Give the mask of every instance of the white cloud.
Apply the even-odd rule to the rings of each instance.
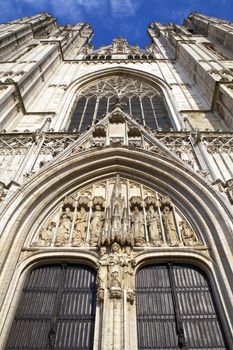
[[[0,0],[0,21],[4,22],[11,18],[18,18],[27,15],[27,11],[30,7],[30,13],[35,12],[51,12],[55,17],[59,17],[63,19],[63,22],[72,23],[85,19],[86,15],[93,14],[104,21],[107,19],[115,21],[122,18],[133,17],[143,0]]]
[[[125,17],[134,16],[136,11],[141,4],[142,2],[142,0],[109,0],[112,12],[112,15],[115,17]]]
[[[75,18],[80,17],[80,14],[86,13],[90,13],[94,11],[98,14],[106,14],[107,10],[109,15],[115,18],[122,17],[134,16],[136,11],[141,4],[142,0],[49,0],[14,0],[23,7],[23,3],[28,5],[32,8],[41,9],[50,7],[54,15],[62,15],[66,17],[70,16],[71,21]],[[109,10],[110,8],[110,14]]]

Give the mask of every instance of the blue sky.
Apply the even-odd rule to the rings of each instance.
[[[0,0],[0,22],[6,22],[19,17],[33,15],[39,12],[47,11],[57,18],[60,24],[75,23],[81,21],[85,21],[91,24],[95,32],[93,43],[96,47],[102,45],[111,43],[112,39],[119,35],[126,37],[130,44],[137,44],[143,47],[149,43],[146,31],[148,23],[155,21],[165,24],[170,22],[182,24],[184,18],[192,11],[200,12],[207,15],[223,18],[233,22],[233,0]]]

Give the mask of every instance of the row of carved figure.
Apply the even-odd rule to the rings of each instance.
[[[141,207],[135,206],[131,209],[128,215],[128,209],[124,208],[121,214],[118,210],[112,213],[106,212],[105,214],[101,205],[97,204],[92,209],[91,215],[89,209],[82,207],[78,210],[75,218],[74,213],[69,206],[64,207],[60,217],[58,226],[57,228],[55,222],[51,222],[46,226],[42,227],[39,233],[39,239],[31,245],[35,246],[49,246],[52,244],[57,247],[72,246],[76,247],[84,245],[99,246],[104,243],[104,240],[111,236],[111,242],[115,239],[123,241],[131,241],[133,245],[137,246],[150,245],[159,247],[163,245],[176,246],[195,246],[202,245],[193,230],[186,221],[182,221],[177,224],[173,208],[167,205],[162,208],[161,212],[151,204],[144,213]]]

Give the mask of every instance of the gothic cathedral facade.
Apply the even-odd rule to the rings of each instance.
[[[124,37],[117,37],[111,44],[95,49],[91,42],[93,31],[89,24],[82,22],[75,25],[60,26],[49,13],[41,13],[31,17],[25,17],[0,26],[0,309],[0,348],[7,350],[108,350],[233,349],[233,131],[233,23],[192,12],[185,20],[183,25],[152,23],[148,26],[150,44],[143,49],[130,45]]]

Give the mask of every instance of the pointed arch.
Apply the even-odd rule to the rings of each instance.
[[[77,92],[85,87],[98,81],[106,79],[112,76],[116,76],[135,79],[150,85],[159,91],[160,91],[163,97],[172,123],[176,129],[180,130],[183,124],[182,119],[178,112],[171,88],[169,84],[161,78],[157,76],[147,72],[136,69],[128,68],[120,66],[96,71],[85,75],[85,77],[81,77],[74,80],[67,88],[66,92],[64,96],[60,102],[61,106],[61,111],[58,117],[52,126],[55,130],[59,130],[63,129],[67,127],[67,122],[73,112],[73,107],[75,104],[75,100]]]

